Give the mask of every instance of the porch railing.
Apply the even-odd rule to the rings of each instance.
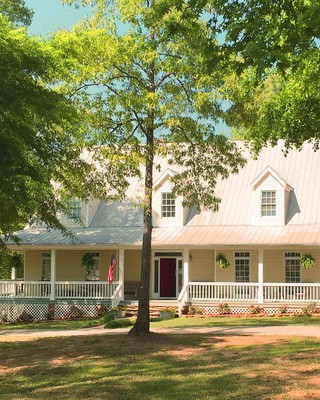
[[[62,282],[58,281],[55,286],[56,290],[56,299],[111,299],[118,284],[118,282],[114,282],[110,285],[108,282],[92,281],[74,281]]]
[[[295,284],[291,283],[288,284],[284,283],[264,283],[264,302],[277,302],[281,301],[286,302],[304,302],[316,302],[320,301],[320,284],[311,283],[307,284],[307,283],[302,284],[298,283]]]
[[[62,282],[60,281],[55,283],[55,299],[111,299],[119,283],[114,281],[110,286],[108,282],[94,281],[74,281]],[[51,282],[27,281],[9,281],[0,281],[0,298],[21,298],[44,299],[51,299]]]
[[[50,298],[51,292],[51,286],[50,282],[26,281],[0,281],[0,298]]]
[[[259,283],[236,283],[202,282],[189,282],[189,299],[192,301],[233,301],[254,302],[258,302],[259,287]],[[263,292],[262,301],[263,303],[272,302],[295,302],[293,303],[320,302],[320,283],[263,283]]]
[[[234,283],[204,282],[189,282],[189,299],[193,301],[207,300],[210,301],[257,301],[258,297],[258,283]]]

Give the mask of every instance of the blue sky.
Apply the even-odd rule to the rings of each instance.
[[[24,0],[26,6],[34,11],[33,22],[29,28],[29,32],[34,35],[45,35],[51,32],[53,32],[59,29],[69,29],[84,16],[88,14],[88,10],[83,9],[76,9],[75,7],[62,4],[62,0]],[[223,132],[226,134],[230,134],[230,128],[221,122],[216,125],[216,132],[219,133]]]
[[[34,11],[33,21],[29,29],[30,32],[35,35],[45,35],[58,29],[68,29],[83,17],[87,12],[83,9],[77,9],[73,6],[63,5],[61,0],[25,0],[25,5]]]

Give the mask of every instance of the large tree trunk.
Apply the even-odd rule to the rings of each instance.
[[[152,201],[153,179],[153,129],[150,129],[151,132],[149,132],[146,151],[145,180],[144,219],[143,244],[142,249],[141,276],[139,292],[139,304],[137,320],[133,328],[129,331],[129,335],[144,335],[149,333],[150,324],[149,307],[150,281],[151,246],[152,226]]]
[[[146,148],[145,177],[144,215],[144,224],[143,239],[140,283],[139,294],[139,304],[137,320],[133,328],[129,331],[129,335],[133,335],[137,336],[141,335],[145,335],[149,333],[150,325],[149,301],[150,291],[151,250],[152,226],[152,208],[153,186],[153,169],[154,147],[154,113],[153,106],[150,104],[148,112],[148,117],[145,122],[146,127],[145,132],[147,141]],[[155,93],[155,67],[154,62],[151,62],[148,69],[148,91],[151,93]],[[152,32],[150,32],[150,38],[154,37],[153,36]],[[148,2],[150,8],[153,4]]]

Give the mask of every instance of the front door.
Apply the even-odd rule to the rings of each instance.
[[[160,258],[160,297],[176,297],[176,258]]]

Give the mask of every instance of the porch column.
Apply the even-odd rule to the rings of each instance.
[[[120,294],[121,300],[124,300],[124,249],[119,249],[119,284],[121,284],[122,285]]]
[[[11,280],[16,280],[16,267],[12,267],[11,272]]]
[[[57,250],[53,249],[51,251],[51,291],[50,300],[55,300],[56,296],[55,288],[56,280],[56,251]]]
[[[189,284],[189,249],[184,249],[183,254],[183,287]],[[189,296],[187,293],[187,301],[189,300]],[[186,292],[189,293],[189,290]]]
[[[258,258],[258,303],[261,304],[264,302],[263,289],[263,249],[259,249]]]

